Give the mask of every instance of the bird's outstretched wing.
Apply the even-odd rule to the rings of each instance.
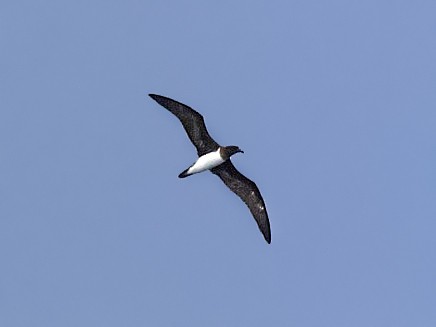
[[[148,94],[151,98],[175,115],[181,122],[189,138],[196,148],[199,157],[207,153],[218,150],[219,144],[214,141],[207,131],[204,121],[203,116],[193,109],[179,102],[163,96],[152,94]]]
[[[271,236],[270,225],[265,204],[258,188],[255,183],[243,175],[237,170],[229,159],[222,164],[212,169],[211,172],[217,175],[235,194],[239,196],[248,207],[257,223],[259,228],[267,242],[271,243]]]

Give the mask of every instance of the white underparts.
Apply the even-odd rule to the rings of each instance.
[[[219,147],[217,151],[208,153],[198,158],[196,162],[188,169],[187,174],[193,174],[203,172],[203,171],[211,169],[223,163],[225,160],[222,159],[220,155],[220,150]]]

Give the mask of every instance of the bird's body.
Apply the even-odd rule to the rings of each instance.
[[[211,169],[221,164],[225,161],[221,156],[220,152],[222,148],[218,148],[218,149],[219,150],[210,152],[199,157],[196,162],[178,176],[182,178]]]
[[[196,148],[199,157],[196,162],[180,174],[178,178],[184,178],[188,176],[208,170],[219,177],[230,190],[240,197],[250,210],[267,242],[271,243],[271,236],[270,225],[264,201],[255,183],[240,173],[231,162],[230,157],[236,153],[243,152],[236,146],[221,146],[211,138],[207,130],[204,121],[203,116],[193,109],[181,103],[166,97],[153,94],[149,94],[153,99],[176,116],[181,122],[189,138]]]

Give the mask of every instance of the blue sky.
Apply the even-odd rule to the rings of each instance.
[[[345,326],[436,326],[436,173],[436,2],[430,1],[200,1],[32,1],[3,1],[0,5],[0,199],[0,325],[5,326]],[[209,172],[181,180],[176,176],[196,159],[196,153],[177,120],[148,97],[148,93],[163,94],[200,110],[213,137],[221,144],[238,144],[246,153],[235,156],[234,162],[238,169],[257,183],[266,201],[272,228],[272,245],[267,245],[244,204]]]

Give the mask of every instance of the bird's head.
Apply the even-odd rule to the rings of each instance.
[[[233,155],[239,152],[241,153],[245,153],[237,146],[227,146],[223,149],[225,149],[225,156],[226,158],[230,158]]]

